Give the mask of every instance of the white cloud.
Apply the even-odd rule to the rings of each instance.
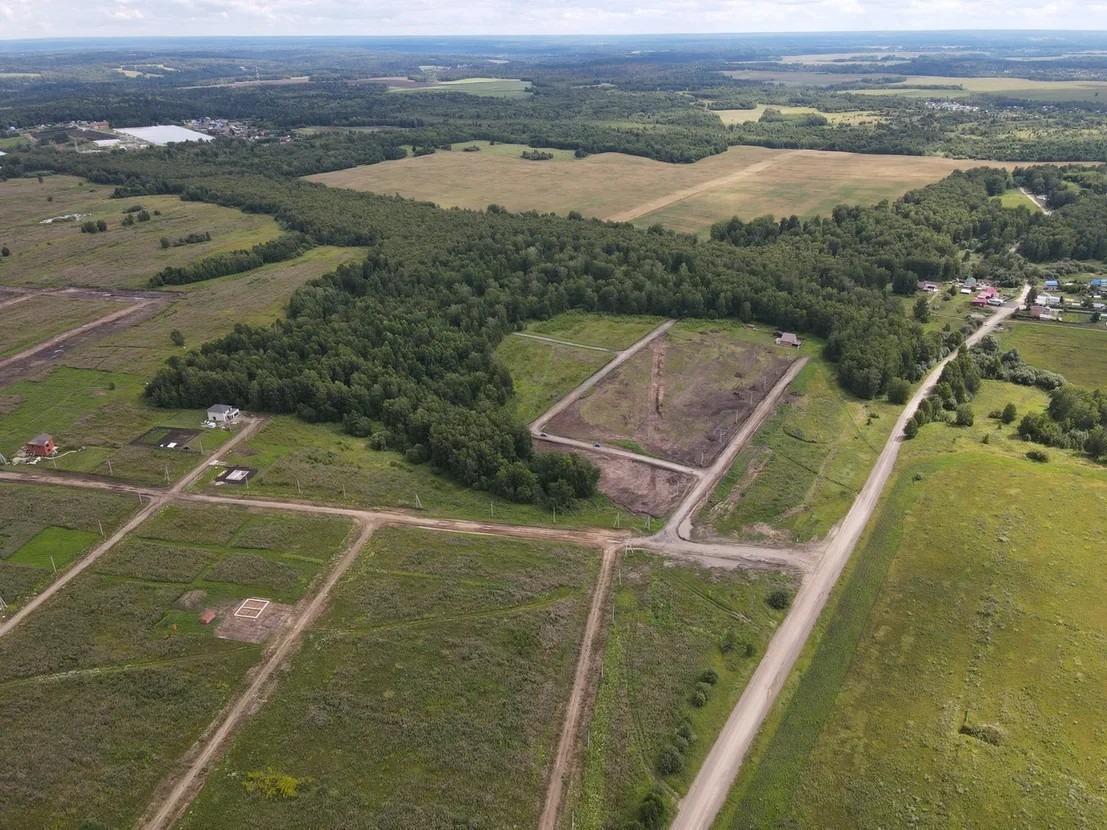
[[[618,34],[669,33],[1031,28],[1044,29],[1107,29],[1107,3],[1075,0],[909,0],[607,0],[529,0],[452,0],[359,0],[319,0],[113,0],[93,3],[61,0],[48,4],[26,0],[0,0],[0,38],[65,36],[251,35]]]

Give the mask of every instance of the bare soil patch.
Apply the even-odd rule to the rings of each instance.
[[[626,362],[588,393],[549,422],[550,433],[592,442],[605,442],[696,467],[709,464],[794,360],[794,353],[767,343],[762,345],[737,338],[723,327],[716,329],[700,327],[690,329],[677,327]]]
[[[241,601],[237,601],[219,608],[217,612],[218,624],[215,635],[222,639],[253,643],[261,643],[266,641],[282,627],[291,616],[295,606],[272,602],[268,604],[257,618],[236,615],[235,610],[241,605]]]
[[[692,484],[692,477],[675,471],[662,469],[649,464],[603,454],[577,450],[562,445],[538,440],[535,448],[545,452],[572,452],[585,456],[600,469],[599,490],[617,505],[633,513],[646,514],[659,518],[671,513]]]

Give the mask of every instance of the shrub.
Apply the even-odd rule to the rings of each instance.
[[[708,694],[702,689],[697,688],[688,701],[696,708],[702,708],[708,701]]]
[[[1008,402],[1003,409],[1000,415],[1001,420],[1005,424],[1011,424],[1017,416],[1017,409],[1014,403]]]
[[[973,425],[974,421],[974,416],[972,408],[969,404],[961,404],[956,409],[955,419],[954,423],[958,426],[968,427]]]
[[[699,674],[699,681],[707,684],[711,686],[715,685],[718,681],[719,678],[717,673],[713,668],[708,668]]]
[[[792,600],[792,596],[790,592],[784,589],[776,589],[769,594],[766,601],[769,606],[776,610],[783,610],[788,608],[791,604]]]
[[[1049,461],[1049,457],[1048,453],[1042,450],[1033,449],[1026,453],[1026,457],[1030,460],[1040,463],[1046,463]]]
[[[671,775],[676,773],[683,769],[684,763],[684,758],[680,751],[674,746],[670,745],[663,749],[658,759],[657,766],[658,771],[663,775]]]
[[[899,405],[905,405],[910,395],[910,385],[908,381],[902,378],[893,378],[888,384],[887,391],[887,395],[889,402]]]
[[[667,803],[663,794],[659,789],[655,787],[643,797],[637,812],[638,825],[647,830],[660,830],[664,826],[668,810]]]
[[[919,430],[918,425],[913,417],[906,422],[904,429],[904,436],[908,439],[912,439],[916,437]]]
[[[183,347],[185,343],[184,335],[179,330],[175,329],[170,332],[169,337],[174,346]]]
[[[9,257],[11,253],[9,247],[5,246],[0,247],[0,256],[5,257]]]
[[[299,788],[304,780],[270,769],[262,771],[254,771],[248,772],[243,783],[246,792],[260,795],[269,800],[282,799],[295,799],[299,794]]]

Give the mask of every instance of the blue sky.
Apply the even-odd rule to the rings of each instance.
[[[409,35],[456,34],[605,34],[967,29],[1107,29],[1107,0],[824,0],[537,0],[242,0],[4,0],[0,0],[0,38],[99,36],[228,35]]]

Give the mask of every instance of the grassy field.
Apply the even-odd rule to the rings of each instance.
[[[598,561],[598,552],[545,544],[393,528],[380,530],[334,592],[331,607],[311,632],[262,710],[246,725],[182,822],[185,828],[443,827],[535,827],[545,789],[545,775],[556,746]]]
[[[1042,102],[1086,102],[1095,103],[1107,98],[1107,82],[1091,80],[1042,81],[1011,77],[973,77],[909,76],[906,81],[872,89],[851,90],[852,93],[878,95],[891,94],[922,98],[960,98],[975,94],[989,94],[1020,98]],[[912,89],[921,86],[936,86],[959,87],[959,89]]]
[[[65,357],[65,363],[73,367],[140,374],[145,380],[169,357],[231,332],[236,324],[263,325],[281,317],[290,295],[301,285],[363,256],[364,249],[320,246],[293,260],[271,264],[248,272],[175,288],[177,298],[154,316],[134,325],[83,344]],[[179,330],[185,336],[185,347],[175,347],[170,340],[170,332]]]
[[[712,110],[720,119],[724,125],[758,122],[766,109],[773,109],[788,117],[801,117],[805,115],[818,114],[824,116],[831,124],[855,124],[880,122],[882,118],[878,113],[867,111],[824,112],[813,107],[772,104],[759,104],[752,109],[738,109]]]
[[[809,340],[803,348],[812,358],[789,387],[785,401],[743,449],[695,519],[697,534],[785,544],[804,543],[823,538],[844,516],[865,481],[900,408],[881,400],[866,401],[849,396],[837,383],[833,366],[816,355],[821,345]]]
[[[337,424],[309,424],[290,416],[276,416],[253,438],[227,455],[228,462],[256,468],[259,474],[250,479],[249,488],[226,484],[215,489],[214,472],[196,486],[226,496],[274,496],[369,508],[396,508],[421,511],[430,516],[501,521],[505,523],[567,527],[640,527],[644,523],[601,496],[581,503],[574,511],[555,515],[537,506],[508,503],[488,493],[465,488],[433,472],[428,464],[417,465],[407,462],[399,452],[370,450],[366,440],[349,436]]]
[[[513,410],[517,418],[525,423],[531,421],[612,359],[615,353],[559,345],[517,336],[507,336],[497,348],[496,357],[510,372],[514,385]]]
[[[570,311],[543,321],[534,321],[527,325],[526,332],[585,345],[618,351],[628,348],[663,322],[663,318],[640,315],[607,315],[575,311]]]
[[[633,816],[644,795],[657,785],[668,793],[684,793],[748,679],[783,613],[769,608],[765,598],[774,590],[795,588],[791,578],[782,574],[711,570],[670,562],[641,552],[631,552],[620,562],[614,595],[614,623],[606,638],[601,681],[586,738],[582,772],[571,791],[563,825],[589,830],[621,826]],[[656,767],[662,752],[677,740],[677,729],[686,722],[697,738],[683,753],[686,762],[680,771],[665,776]],[[709,669],[719,676],[701,707],[691,704],[700,676]]]
[[[1035,202],[1018,188],[1012,188],[1007,190],[998,197],[1001,205],[1006,208],[1025,208],[1033,212],[1037,212],[1040,208]]]
[[[0,238],[12,251],[0,266],[0,283],[49,287],[71,285],[130,288],[145,286],[149,278],[164,267],[181,265],[200,257],[250,246],[276,237],[281,231],[272,218],[198,202],[186,202],[171,196],[153,196],[124,200],[111,199],[111,187],[89,184],[69,176],[50,176],[40,183],[34,179],[14,179],[0,184]],[[210,242],[162,249],[160,240],[163,236],[172,239],[207,231],[212,232]],[[122,228],[123,210],[139,203],[153,215],[149,221]],[[79,224],[86,219],[104,219],[110,227],[106,233],[82,234]],[[82,220],[44,223],[45,219],[79,213]]]
[[[222,708],[261,654],[261,646],[214,637],[214,626],[201,626],[195,618],[200,607],[219,607],[250,595],[298,597],[308,579],[336,554],[350,527],[345,520],[276,517],[239,510],[191,510],[174,506],[141,528],[141,536],[127,539],[0,642],[0,754],[6,759],[0,770],[0,826],[14,830],[25,828],[132,825],[158,782]],[[244,556],[269,564],[269,568],[244,566]]]
[[[852,560],[779,706],[761,735],[717,828],[839,826],[864,827],[1097,827],[1107,822],[1100,781],[1107,758],[1100,713],[1107,669],[1102,640],[1107,577],[1097,565],[1107,540],[1101,519],[1107,509],[1107,482],[1102,467],[1052,449],[1049,464],[1035,464],[1022,457],[1028,446],[985,414],[1011,400],[1021,412],[1042,409],[1047,397],[1037,390],[985,381],[975,403],[976,425],[967,429],[932,423],[904,447],[892,485]]]
[[[949,295],[943,283],[941,290],[929,296],[929,302],[931,313],[930,320],[922,326],[929,331],[938,331],[947,329],[957,331],[967,324],[970,315],[976,314],[986,318],[994,313],[993,307],[978,308],[971,305],[974,294],[967,295],[958,293]]]
[[[1059,373],[1073,384],[1091,389],[1100,388],[1107,389],[1107,331],[1099,328],[1080,328],[1047,323],[1019,321],[1009,326],[1000,337],[1001,346],[1005,349],[1016,348],[1025,361],[1034,366]]]
[[[64,332],[126,307],[124,303],[105,299],[91,299],[61,296],[37,296],[0,309],[0,357],[11,355]]]
[[[401,195],[450,207],[481,209],[494,202],[514,211],[534,210],[564,214],[576,210],[589,217],[632,220],[641,224],[659,223],[691,234],[705,231],[715,222],[736,215],[749,218],[766,214],[807,216],[827,212],[839,203],[874,203],[942,178],[965,163],[947,159],[737,147],[692,164],[668,164],[638,157],[605,152],[582,159],[560,158],[539,163],[518,159],[519,145],[502,145],[497,152],[443,152],[321,174],[308,178],[333,186]]]
[[[796,356],[790,349],[774,346],[771,331],[754,329],[734,322],[680,321],[663,336],[652,341],[548,423],[550,432],[589,441],[604,441],[687,464],[702,466],[713,458]]]
[[[40,462],[40,467],[103,475],[134,483],[165,484],[167,475],[172,482],[200,462],[200,443],[207,454],[218,448],[231,434],[222,430],[206,430],[185,445],[189,450],[161,450],[154,446],[132,443],[155,426],[199,428],[205,412],[197,410],[160,410],[146,405],[142,398],[144,381],[135,375],[58,367],[39,379],[21,381],[0,389],[0,451],[10,458],[27,440],[44,431],[52,435],[60,450],[56,460]],[[39,467],[22,467],[29,472]]]
[[[100,526],[109,536],[138,506],[136,498],[111,493],[76,490],[70,488],[4,483],[0,485],[0,597],[12,608],[39,591],[53,579],[53,566],[62,569],[101,539]]]
[[[488,97],[519,98],[530,96],[530,83],[519,79],[486,78],[476,77],[447,81],[439,81],[429,86],[389,86],[388,91],[394,93],[461,92],[475,96]]]

